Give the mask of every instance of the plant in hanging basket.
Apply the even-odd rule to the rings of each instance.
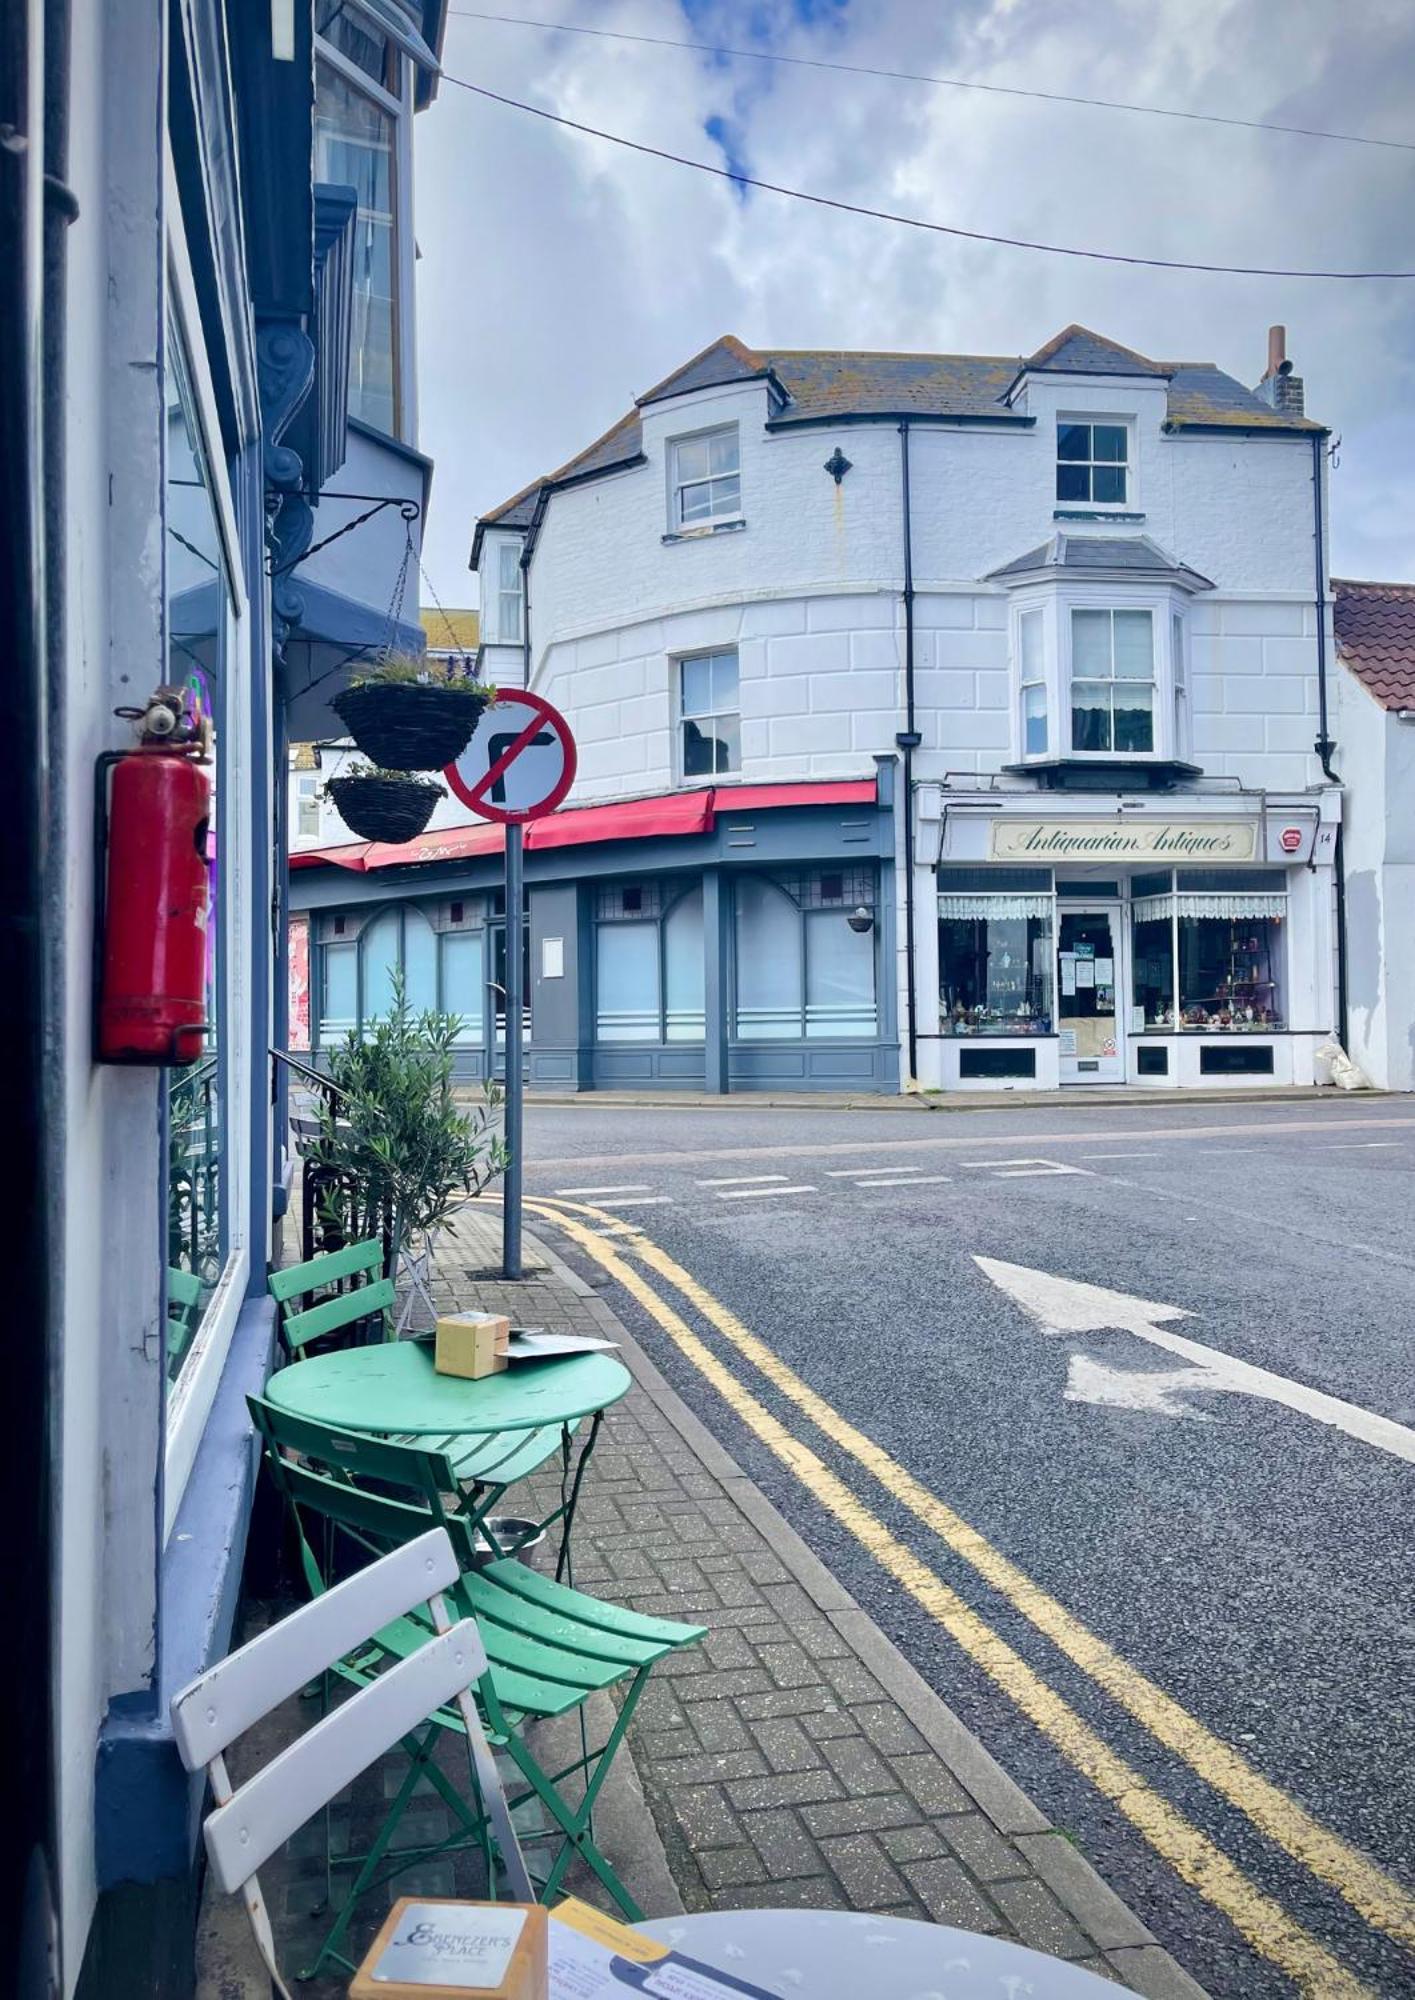
[[[466,747],[485,708],[495,699],[495,690],[476,681],[466,661],[453,665],[404,655],[391,655],[334,697],[331,704],[363,753],[381,767],[400,770],[440,770],[456,760]]]
[[[345,824],[361,838],[395,844],[411,840],[424,830],[440,798],[446,796],[444,787],[431,778],[403,769],[392,769],[355,764],[346,774],[331,778],[325,790]]]

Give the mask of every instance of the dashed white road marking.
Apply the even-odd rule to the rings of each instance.
[[[648,1192],[649,1184],[617,1184],[591,1187],[566,1187],[553,1190],[557,1195],[567,1196],[601,1197],[644,1193]]]
[[[791,1195],[820,1192],[816,1186],[809,1184],[798,1185],[721,1189],[717,1191],[715,1198],[724,1200],[758,1198],[780,1195]]]
[[[1143,1159],[1149,1159],[1159,1157],[1154,1151],[1137,1151],[1135,1152],[1113,1152],[1078,1155],[1081,1160],[1103,1161]]]
[[[826,1178],[839,1179],[855,1179],[862,1174],[874,1174],[903,1177],[916,1175],[921,1172],[920,1168],[912,1166],[891,1167],[887,1166],[861,1165],[848,1169],[826,1170]]]
[[[631,1196],[610,1196],[605,1198],[614,1209],[652,1205],[672,1205],[672,1197],[664,1195],[635,1195]]]
[[[1403,1142],[1393,1141],[1366,1141],[1362,1142],[1329,1142],[1321,1149],[1334,1150],[1379,1149],[1398,1148]]]
[[[1271,1401],[1411,1463],[1415,1463],[1415,1429],[1171,1331],[1163,1322],[1192,1316],[1190,1311],[976,1255],[973,1260],[987,1277],[1038,1322],[1044,1332],[1076,1334],[1119,1327],[1205,1371],[1207,1388],[1233,1390]],[[1184,1385],[1171,1378],[1165,1387],[1169,1393]]]
[[[744,1175],[696,1180],[695,1186],[717,1188],[724,1187],[745,1186],[750,1184],[785,1183],[789,1177],[783,1174],[768,1174],[766,1175]]]
[[[906,1190],[913,1187],[949,1183],[955,1178],[950,1175],[918,1175],[907,1178],[890,1177],[886,1178],[862,1178],[855,1181],[854,1185],[861,1188],[884,1187]]]

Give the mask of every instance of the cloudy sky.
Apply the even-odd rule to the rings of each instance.
[[[418,122],[420,440],[437,464],[425,559],[438,595],[449,605],[476,601],[466,562],[475,516],[583,447],[657,379],[726,330],[753,344],[1019,354],[1076,320],[1156,358],[1210,359],[1250,384],[1263,372],[1268,324],[1283,321],[1310,411],[1343,438],[1332,486],[1333,566],[1339,575],[1415,579],[1415,282],[1321,283],[1142,271],[972,244],[833,213],[641,157],[448,87]],[[448,73],[628,137],[804,189],[975,229],[1145,255],[1231,264],[1415,270],[1415,151],[1240,130],[468,19],[453,0],[444,53]],[[910,0],[481,0],[484,9],[540,20],[1415,141],[1415,10],[1398,0]]]

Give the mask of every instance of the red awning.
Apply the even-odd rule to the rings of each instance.
[[[699,835],[713,831],[716,811],[745,812],[804,806],[874,805],[876,798],[875,781],[867,779],[707,788],[597,806],[568,808],[526,825],[525,844],[528,851],[647,838]],[[357,842],[294,853],[289,857],[291,870],[332,864],[358,872],[499,854],[503,847],[503,828],[481,822],[431,831],[403,844]]]

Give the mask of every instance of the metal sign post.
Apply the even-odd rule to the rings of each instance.
[[[523,1081],[522,1043],[524,1002],[523,983],[523,831],[519,822],[506,827],[505,854],[506,1027],[505,1034],[505,1136],[508,1158],[504,1176],[503,1233],[503,1276],[509,1280],[522,1277],[522,1171]]]
[[[577,766],[574,739],[562,715],[539,696],[519,689],[503,693],[482,716],[469,746],[444,773],[453,792],[480,817],[505,824],[505,1136],[508,1158],[504,1179],[503,1228],[503,1273],[508,1280],[522,1277],[522,1262],[524,938],[523,824],[552,813],[569,792]]]

